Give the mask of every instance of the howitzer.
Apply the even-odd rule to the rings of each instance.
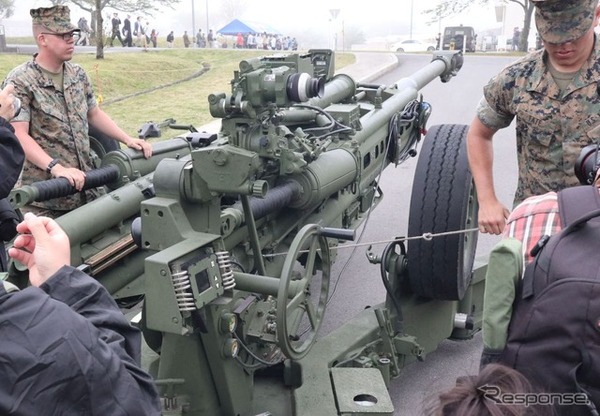
[[[392,415],[394,410],[385,386],[409,363],[422,358],[446,338],[468,338],[480,328],[483,281],[482,272],[472,273],[476,233],[462,233],[408,241],[392,240],[379,256],[369,251],[369,261],[378,265],[388,294],[384,303],[366,310],[326,337],[317,337],[328,304],[331,267],[342,242],[354,239],[354,232],[381,200],[378,178],[385,167],[415,156],[432,107],[421,99],[419,90],[438,76],[445,83],[462,67],[461,53],[436,52],[428,66],[391,86],[357,84],[349,75],[334,75],[332,50],[312,50],[307,53],[243,60],[234,75],[230,93],[213,94],[208,97],[212,116],[223,119],[219,134],[189,131],[183,146],[189,153],[161,159],[144,184],[127,183],[90,204],[58,218],[73,240],[75,264],[83,263],[118,299],[142,293],[145,297],[140,323],[147,343],[156,354],[149,367],[161,390],[165,415],[330,415],[365,414]],[[477,223],[474,189],[466,160],[466,126],[451,125],[431,127],[421,146],[411,204],[409,235],[468,229]],[[112,216],[112,234],[81,231],[98,208]],[[120,151],[108,153],[102,166],[113,166],[128,158]],[[130,228],[135,245],[125,254],[118,249]],[[117,207],[134,192],[129,210]],[[102,252],[103,262],[91,261]],[[142,193],[152,182],[152,193]]]

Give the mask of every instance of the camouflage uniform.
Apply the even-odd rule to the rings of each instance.
[[[477,114],[481,122],[488,127],[495,130],[509,126],[515,115],[519,172],[519,181],[515,197],[515,204],[530,196],[543,194],[550,191],[556,191],[580,184],[574,173],[574,163],[583,147],[600,139],[600,97],[599,93],[600,71],[600,40],[596,38],[594,49],[591,55],[564,92],[560,91],[546,65],[543,51],[537,51],[508,66],[484,87],[484,98],[478,107]]]
[[[96,105],[91,82],[81,66],[67,62],[63,63],[64,75],[63,92],[53,84],[52,80],[44,73],[36,62],[34,54],[33,60],[25,63],[12,70],[5,80],[15,86],[15,95],[22,100],[22,109],[18,117],[14,118],[12,122],[29,121],[29,133],[52,159],[59,159],[62,166],[75,167],[83,171],[87,171],[94,168],[90,155],[90,143],[88,135],[88,111]],[[92,189],[74,195],[42,202],[34,202],[33,206],[56,211],[67,211],[78,207],[102,195],[101,189]],[[24,167],[20,185],[50,179],[51,174],[26,161]]]

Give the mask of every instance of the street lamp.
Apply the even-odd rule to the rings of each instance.
[[[208,0],[206,0],[206,32],[207,34],[210,29],[209,24],[209,13]]]
[[[196,31],[195,30],[195,0],[191,0],[192,6],[192,34],[195,38]]]
[[[410,19],[410,33],[409,38],[412,39],[413,37],[413,20],[414,4],[414,0],[411,0]]]
[[[334,48],[333,46],[334,51],[337,50],[337,33],[336,20],[338,15],[340,11],[340,9],[330,9],[329,11],[331,16],[331,20],[334,32]]]

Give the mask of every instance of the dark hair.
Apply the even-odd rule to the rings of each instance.
[[[501,404],[488,395],[496,393],[529,393],[536,392],[531,383],[518,371],[506,366],[498,364],[489,364],[482,368],[478,375],[458,377],[455,387],[440,394],[434,402],[427,414],[434,416],[549,416],[554,414],[552,406],[527,406],[523,404]]]

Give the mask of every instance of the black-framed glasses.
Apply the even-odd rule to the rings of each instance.
[[[77,40],[80,36],[80,32],[78,31],[73,31],[71,32],[62,33],[48,32],[41,32],[41,34],[47,34],[56,36],[61,37],[64,41],[68,41],[71,39]]]

